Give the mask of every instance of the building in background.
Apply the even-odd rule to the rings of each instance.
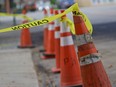
[[[99,5],[97,6],[102,5],[111,5],[116,4],[116,0],[75,0],[75,2],[78,2],[79,6],[83,6],[81,7],[86,6],[96,6]]]

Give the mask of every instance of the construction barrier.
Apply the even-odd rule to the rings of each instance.
[[[89,20],[85,14],[81,12],[80,11],[77,3],[75,3],[75,4],[70,7],[71,8],[66,9],[63,13],[49,17],[44,18],[40,20],[33,21],[28,23],[15,26],[3,29],[0,29],[0,33],[5,32],[13,31],[16,30],[20,30],[24,28],[29,28],[42,25],[45,24],[46,24],[55,20],[58,18],[59,18],[64,15],[70,12],[71,12],[75,13],[77,10],[78,14],[77,12],[76,14],[82,17],[86,25],[89,30],[90,33],[92,33],[93,29],[91,24]],[[74,34],[74,26],[73,22],[70,21],[66,19],[67,23],[68,21],[68,26],[70,26],[71,30],[71,32],[72,30]]]
[[[50,17],[46,17],[40,20],[38,20],[23,24],[7,28],[3,29],[0,30],[1,33],[6,32],[24,29],[28,29],[27,30],[32,27],[48,24],[48,28],[47,37],[48,35],[47,41],[47,45],[44,54],[43,59],[51,58],[56,56],[56,69],[53,69],[53,72],[61,71],[61,79],[60,84],[61,82],[61,87],[111,87],[111,84],[109,79],[107,75],[100,59],[100,57],[96,48],[95,47],[94,43],[93,43],[91,35],[93,31],[92,25],[91,23],[85,14],[81,12],[79,8],[77,3],[76,3],[67,9],[63,12],[59,14],[57,13],[54,15],[53,16],[53,8],[50,13],[52,14]],[[75,50],[73,40],[71,35],[71,31],[76,37],[76,38],[78,49],[78,57]],[[68,13],[71,12],[73,13],[74,23],[69,19],[66,16],[67,12]],[[61,23],[61,27],[59,30],[58,25],[56,26],[56,22],[58,23],[59,18]],[[55,23],[55,30],[54,27],[54,20],[56,20]],[[57,43],[57,47],[55,47],[55,41]],[[57,49],[58,47],[60,48],[56,51],[55,52],[55,48]],[[58,38],[59,38],[57,41],[55,40]],[[80,65],[79,63],[80,60]]]

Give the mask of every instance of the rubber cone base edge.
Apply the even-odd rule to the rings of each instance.
[[[61,69],[59,68],[55,68],[57,67],[51,69],[53,70],[50,70],[54,73],[60,73],[61,71]]]
[[[18,48],[34,48],[36,46],[18,46]]]
[[[52,54],[44,52],[43,55],[44,56],[47,58],[47,57],[49,58],[52,57],[50,58],[55,58],[55,54]]]
[[[43,49],[40,49],[39,52],[45,52],[47,50]]]
[[[77,85],[79,86],[60,86],[63,87],[84,87],[81,85]]]
[[[41,56],[41,59],[48,59],[55,58],[55,56],[54,55],[44,56],[45,55]]]

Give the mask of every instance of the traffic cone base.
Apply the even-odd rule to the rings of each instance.
[[[44,49],[40,49],[39,52],[45,52],[47,48],[47,44],[48,34],[48,26],[47,25],[43,26],[45,27],[44,30],[44,43],[43,41],[44,45]]]
[[[50,59],[56,57],[54,55],[50,55],[44,56],[45,55],[41,56],[41,59]]]
[[[74,86],[70,85],[72,86],[60,86],[63,87],[82,87],[84,86],[80,85],[76,86],[78,85]]]
[[[43,54],[48,55],[55,55],[54,49],[55,51],[54,44],[54,30],[50,30],[49,32],[48,30],[48,35],[51,35],[48,37],[48,41],[47,41],[49,45],[48,44],[47,49],[45,53]]]
[[[55,73],[60,73],[61,69],[56,67],[57,68],[52,68],[52,72]]]
[[[34,48],[36,46],[18,46],[18,48]]]
[[[72,82],[74,83],[67,83],[69,84],[65,83],[67,84],[63,83],[61,87],[83,87],[82,84],[77,84],[77,82]],[[78,83],[83,83],[81,81]],[[74,85],[69,85],[71,84],[76,84]],[[78,77],[77,76],[77,78],[78,78]]]
[[[19,44],[18,48],[32,48],[36,47],[32,45],[31,35],[29,29],[25,28],[23,30],[22,28],[20,40],[20,46]],[[24,23],[26,22],[28,21],[24,21]]]
[[[47,52],[44,52],[43,55],[46,56],[54,56],[55,58],[55,54]]]
[[[76,57],[77,57],[75,51],[75,49],[73,45],[69,45],[71,46],[69,47],[70,46],[60,47],[61,51],[62,54],[61,59],[65,61],[61,61],[62,66],[61,69],[61,74],[62,78],[61,81],[61,85],[62,87],[66,87],[71,86],[72,87],[73,86],[77,86],[78,87],[78,85],[82,85],[82,83],[81,74],[79,73],[80,69],[80,66],[76,66],[79,64]],[[66,55],[66,56],[64,59],[63,56],[64,56]],[[66,74],[63,73],[68,73],[68,75]],[[76,69],[79,68],[79,70]],[[66,68],[63,68],[64,67]]]
[[[81,85],[77,86],[69,86],[72,87],[84,87]],[[67,85],[67,87],[68,87],[68,86]]]

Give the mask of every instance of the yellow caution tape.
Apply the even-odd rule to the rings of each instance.
[[[74,23],[69,19],[70,18],[65,17],[61,18],[60,22],[61,21],[62,22],[66,22],[67,25],[70,29],[72,34],[76,34],[75,33]]]
[[[66,20],[68,26],[69,26],[72,33],[72,34],[76,34],[75,33],[74,23],[69,19],[68,18],[64,19]]]
[[[0,12],[0,16],[12,16],[19,17],[25,19],[29,21],[32,21],[34,19],[32,18],[31,18],[25,15],[21,14],[15,14],[3,13]]]
[[[74,12],[73,14],[77,16],[81,16],[83,18],[83,22],[84,21],[86,26],[89,31],[90,34],[91,32],[91,35],[93,31],[93,27],[90,21],[87,16],[83,13],[79,11],[78,13]]]
[[[87,16],[83,13],[82,13],[84,18],[83,18],[86,26],[89,31],[89,32],[91,35],[93,31],[93,27],[90,21]]]
[[[2,33],[3,32],[7,32],[16,30],[20,30],[24,28],[31,28],[36,26],[40,26],[41,25],[46,24],[55,20],[56,19],[61,17],[66,14],[70,12],[73,12],[73,15],[77,15],[75,14],[82,16],[83,20],[86,20],[85,23],[90,32],[94,31],[93,30],[92,26],[89,20],[86,15],[79,11],[79,9],[78,4],[76,3],[70,7],[63,12],[63,13],[49,17],[43,18],[43,19],[30,22],[23,24],[22,24],[15,26],[7,28],[1,29],[0,32]],[[70,27],[73,34],[75,33],[74,29],[74,25],[68,18],[67,21],[69,25],[69,27]],[[83,15],[78,14],[78,12],[79,12]]]

